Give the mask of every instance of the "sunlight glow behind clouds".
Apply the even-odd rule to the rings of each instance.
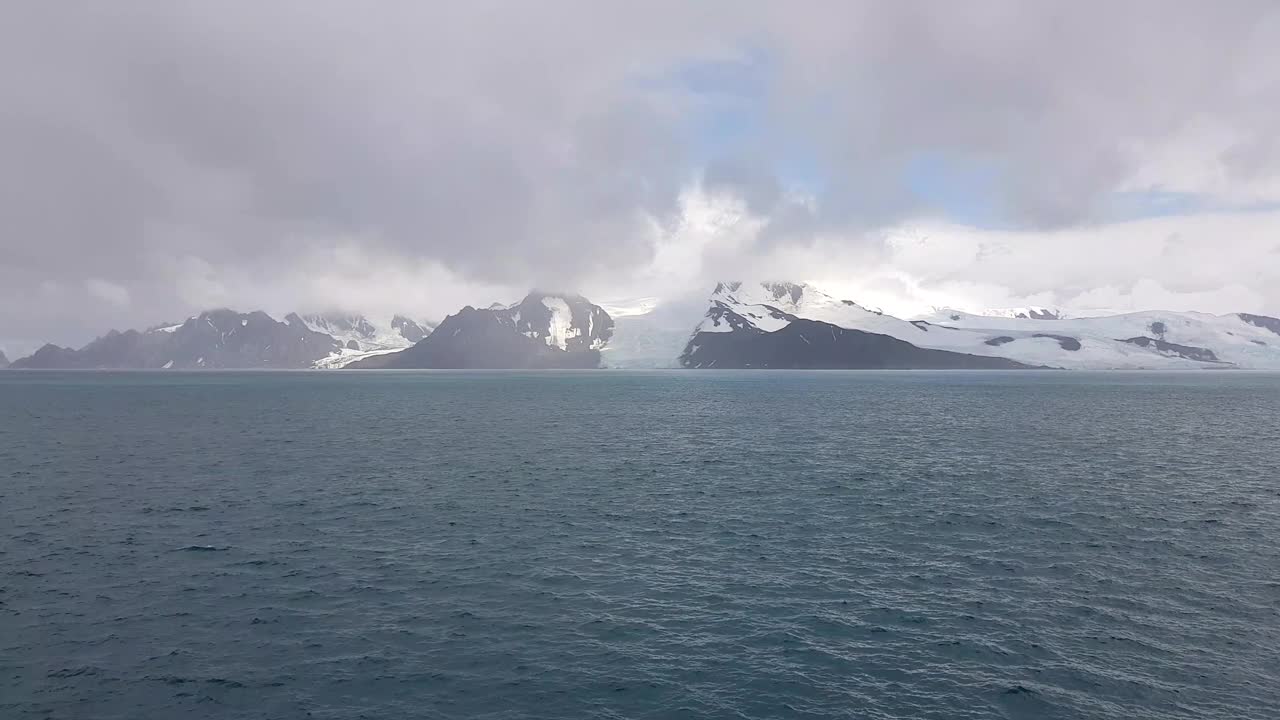
[[[1267,1],[1070,3],[797,2],[594,2],[434,4],[282,0],[273,3],[137,0],[83,7],[17,0],[0,29],[0,153],[10,160],[0,167],[0,346],[12,355],[45,340],[78,344],[110,327],[147,326],[216,305],[273,310],[326,308],[438,317],[462,304],[509,300],[530,286],[641,296],[704,292],[719,278],[761,276],[824,280],[866,303],[1010,305],[1042,297],[1064,304],[1279,313],[1280,173],[1280,7]],[[899,243],[903,232],[929,236],[925,249]]]

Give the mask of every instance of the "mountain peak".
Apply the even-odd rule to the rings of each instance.
[[[510,306],[496,305],[483,309],[466,306],[444,319],[434,331],[411,348],[351,364],[352,368],[592,368],[600,365],[600,351],[612,336],[614,323],[608,312],[579,295],[533,291]]]
[[[543,341],[549,346],[565,351],[582,350],[597,350],[604,345],[612,334],[613,321],[606,311],[579,295],[545,292],[534,290],[518,303],[495,313],[500,320],[512,323],[522,335]]]
[[[402,315],[397,314],[393,316],[391,323],[391,327],[395,330],[410,343],[415,343],[420,341],[426,337],[431,331],[430,326],[426,326]]]
[[[718,283],[713,291],[712,296],[728,297],[733,296],[741,301],[745,298],[749,298],[751,302],[764,302],[769,301],[793,306],[799,304],[807,292],[814,291],[808,284],[789,281],[763,281],[757,282],[723,281]]]
[[[1042,320],[1059,320],[1067,318],[1059,309],[1040,306],[1026,306],[1021,307],[985,309],[975,314],[991,317],[1003,317],[1017,319]]]

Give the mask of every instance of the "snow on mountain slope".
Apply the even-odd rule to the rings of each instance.
[[[1077,352],[1064,354],[1059,364],[1064,367],[1111,368],[1136,368],[1233,366],[1254,369],[1280,369],[1280,335],[1259,324],[1248,322],[1241,314],[1217,315],[1194,312],[1148,311],[1101,317],[1043,320],[975,315],[952,310],[942,310],[920,319],[933,325],[988,335],[998,339],[1009,338],[999,348],[1013,358],[1021,350],[1017,347],[1025,338],[1048,334],[1076,339],[1081,346]]]
[[[356,361],[375,356],[398,352],[409,346],[390,347],[366,350],[357,350],[345,347],[339,348],[329,355],[316,361],[312,366],[317,369],[340,369]]]
[[[695,328],[695,332],[726,332],[732,330],[737,316],[745,319],[750,326],[769,333],[789,325],[791,316],[827,323],[841,327],[888,335],[911,342],[915,339],[925,340],[925,331],[908,322],[847,300],[838,300],[808,285],[793,283],[748,283],[731,282],[718,284],[711,296],[711,306],[704,320]],[[944,342],[941,344],[965,346],[974,343]]]
[[[1244,315],[1213,316],[1201,313],[1148,312],[1097,318],[1053,319],[1052,313],[1036,307],[1037,313],[1008,311],[997,317],[946,310],[909,322],[846,300],[838,300],[813,287],[795,283],[730,283],[720,283],[712,294],[705,316],[694,333],[777,332],[798,319],[817,321],[841,328],[893,337],[920,348],[1008,359],[1028,365],[1076,369],[1162,369],[1222,367],[1280,369],[1280,332],[1268,326],[1270,317]]]
[[[601,350],[610,340],[614,324],[607,312],[581,296],[533,291],[519,302],[508,306],[496,304],[482,310],[469,306],[445,318],[432,334],[410,348],[363,360],[348,366],[354,369],[471,368],[504,369],[594,368],[600,366]]]
[[[362,315],[334,313],[301,315],[292,313],[286,317],[286,323],[302,325],[313,331],[329,335],[339,342],[340,347],[328,356],[315,362],[315,367],[322,369],[340,368],[359,359],[399,351],[411,346],[429,334],[433,325],[426,323],[419,323],[397,314],[386,322],[374,321]]]
[[[490,307],[497,322],[514,326],[516,330],[525,336],[543,341],[547,346],[564,351],[601,350],[611,337],[613,324],[611,317],[604,309],[577,295],[548,293],[534,291],[519,302],[505,307]]]
[[[1042,320],[1056,320],[1064,318],[1064,314],[1058,309],[1039,306],[1027,306],[1025,307],[1001,308],[984,309],[974,314],[991,317],[999,317],[1019,319]],[[939,311],[948,309],[939,307]]]
[[[580,334],[580,330],[573,327],[571,310],[564,299],[556,297],[544,297],[541,301],[543,305],[550,313],[545,340],[548,345],[556,347],[562,350],[567,350],[569,337],[576,337]],[[587,320],[590,322],[590,315]]]
[[[362,342],[369,343],[377,336],[378,330],[362,315],[345,315],[335,314],[311,314],[305,315],[291,314],[284,319],[291,323],[300,322],[311,330],[329,335],[347,347],[350,342],[358,345]],[[388,336],[385,340],[395,343],[395,339]]]

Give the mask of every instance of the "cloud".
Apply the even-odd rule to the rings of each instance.
[[[927,284],[984,283],[1013,263],[1036,280],[1010,279],[1010,292],[1083,293],[1148,277],[1177,293],[1239,285],[1271,305],[1269,270],[1237,269],[1233,239],[1193,237],[1174,259],[1150,259],[1126,276],[1116,255],[1066,258],[1070,276],[1049,265],[1063,259],[1054,233],[1114,226],[1116,194],[1182,193],[1212,212],[1280,204],[1280,12],[1272,2],[1122,2],[1103,8],[1078,3],[770,2],[673,2],[436,3],[285,0],[271,3],[133,0],[83,7],[18,0],[0,27],[0,258],[0,343],[27,348],[41,339],[80,342],[107,327],[149,325],[215,304],[253,307],[337,304],[435,314],[456,300],[535,286],[595,291],[768,270],[859,276],[866,267],[914,260],[886,242],[890,230],[914,223],[955,224],[977,197],[988,229],[1025,233],[1006,257],[996,236],[986,237],[987,253],[948,272],[911,267]],[[1112,243],[1148,248],[1151,238],[1106,232]],[[858,263],[849,269],[813,260],[818,251]],[[741,215],[710,232],[707,212]],[[1211,271],[1200,279],[1183,271],[1189,257]],[[1264,232],[1265,212],[1242,221]],[[935,247],[938,258],[961,251]]]
[[[1280,257],[1273,252],[1280,226],[1280,211],[1249,213],[1209,213],[1193,216],[1169,216],[1056,230],[1051,232],[990,230],[942,224],[913,224],[885,231],[887,255],[874,264],[860,263],[835,245],[818,246],[792,261],[811,270],[810,276],[826,283],[848,297],[909,316],[943,305],[974,309],[1040,305],[1059,307],[1077,315],[1159,309],[1221,313],[1248,311],[1280,314]]]
[[[127,307],[130,303],[130,294],[126,288],[116,284],[96,278],[92,278],[86,282],[85,287],[89,294],[95,298],[119,307]]]

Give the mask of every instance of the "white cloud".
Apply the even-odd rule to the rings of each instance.
[[[1155,218],[1047,232],[996,231],[945,225],[917,225],[890,232],[886,255],[874,265],[840,272],[840,245],[824,245],[806,254],[811,277],[838,288],[851,298],[906,314],[919,313],[934,305],[951,305],[974,309],[1030,305],[1056,306],[1077,313],[1157,309],[1280,314],[1280,211],[1249,213],[1221,213]]]
[[[985,306],[1037,297],[1068,303],[1190,303],[1278,312],[1274,214],[1202,215],[1103,226],[1120,192],[1190,192],[1208,209],[1280,202],[1280,6],[1270,0],[1049,3],[997,0],[979,3],[718,0],[638,4],[558,0],[548,3],[380,3],[378,13],[346,0],[282,0],[272,3],[120,0],[102,8],[20,2],[0,25],[0,155],[10,160],[0,167],[0,343],[28,347],[39,338],[77,345],[109,327],[140,327],[215,305],[283,310],[329,305],[440,316],[462,304],[511,299],[528,286],[554,287],[602,296],[703,292],[718,278],[756,274],[824,279],[870,295],[917,305],[955,295]],[[980,194],[1009,233],[968,229],[920,219],[939,198],[917,188],[908,172],[923,154],[985,169]],[[715,197],[689,189],[701,177],[716,189]],[[710,61],[724,66],[728,80],[701,71]]]
[[[85,282],[86,289],[93,298],[110,303],[119,307],[127,307],[130,303],[130,295],[126,287],[98,278],[91,278]]]
[[[766,220],[747,211],[745,203],[722,193],[709,194],[692,187],[682,195],[683,221],[656,241],[655,261],[631,274],[594,290],[602,297],[705,295],[716,281],[731,279],[794,279],[812,281],[847,299],[903,316],[922,314],[939,305],[976,309],[1036,305],[1054,306],[1078,314],[1157,309],[1280,314],[1280,212],[1219,213],[1151,218],[1049,231],[1001,231],[927,221],[914,222],[883,230],[831,230],[802,245],[771,245],[760,241]]]

